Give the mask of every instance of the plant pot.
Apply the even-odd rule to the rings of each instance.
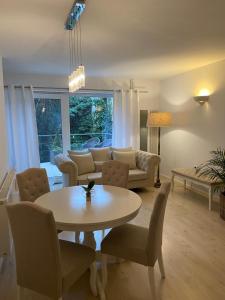
[[[220,193],[220,216],[224,221],[225,219],[225,193]]]

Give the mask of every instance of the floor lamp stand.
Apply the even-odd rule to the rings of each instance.
[[[161,184],[160,179],[160,167],[158,164],[157,175],[157,179],[154,185],[154,187],[159,188],[160,188]],[[158,154],[160,157],[160,127],[158,127]]]

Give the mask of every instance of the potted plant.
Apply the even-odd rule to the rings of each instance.
[[[220,181],[221,181],[221,184],[224,184],[224,186],[217,189],[221,190],[220,191],[220,215],[223,220],[225,220],[225,153],[225,149],[217,148],[219,149],[210,152],[211,156],[211,158],[205,163],[199,166],[197,171],[199,174],[199,176],[208,176],[211,180]]]
[[[86,199],[87,201],[91,201],[91,191],[93,188],[95,184],[95,181],[90,181],[88,185],[86,186],[82,186],[82,187],[84,190],[86,194]]]

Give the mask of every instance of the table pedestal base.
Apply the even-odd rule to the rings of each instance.
[[[95,239],[94,234],[93,232],[84,232],[84,237],[83,242],[82,244],[92,248],[92,249],[96,250],[96,243]]]
[[[82,244],[87,246],[90,247],[96,251],[96,260],[101,256],[101,252],[96,250],[96,242],[94,234],[94,232],[84,232],[84,238]],[[104,288],[101,280],[98,271],[97,272],[96,278],[97,290],[100,300],[106,300],[106,298]]]

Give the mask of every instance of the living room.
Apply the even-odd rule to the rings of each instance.
[[[46,168],[51,193],[61,193],[63,185],[80,186],[95,181],[94,192],[95,197],[102,182],[96,173],[103,156],[96,150],[107,148],[110,159],[130,164],[127,186],[132,197],[139,197],[142,204],[129,220],[131,224],[148,228],[155,201],[161,189],[153,186],[159,179],[162,184],[172,181],[174,186],[169,195],[165,215],[162,248],[166,277],[162,281],[159,268],[155,267],[155,289],[153,293],[151,273],[148,279],[146,266],[132,262],[125,256],[125,261],[118,263],[108,263],[108,283],[104,283],[104,268],[101,274],[101,264],[97,263],[98,274],[97,287],[99,299],[118,299],[225,299],[225,263],[223,255],[225,249],[224,224],[225,206],[223,201],[224,181],[225,141],[223,141],[225,81],[224,0],[179,1],[175,0],[127,1],[79,1],[85,4],[85,9],[75,22],[74,32],[65,28],[75,1],[16,1],[12,3],[2,0],[0,6],[0,136],[1,145],[0,170],[1,194],[5,183],[12,179],[12,196],[7,195],[7,202],[16,201],[19,195],[14,176],[31,168]],[[0,258],[1,271],[0,294],[3,299],[16,299],[16,259],[13,252]],[[65,294],[63,299],[96,299],[89,286],[89,273],[87,270]],[[197,174],[198,168],[204,172],[212,155],[221,155],[220,174],[208,180]],[[79,157],[69,162],[73,170],[73,184],[69,183],[69,176],[58,156],[62,154],[68,167],[68,150],[74,151],[73,155],[81,156],[80,150],[93,159],[87,169],[83,160]],[[85,84],[71,92],[68,78],[79,65],[85,66]],[[62,225],[58,237],[73,241],[85,239],[84,230],[77,228],[69,232]],[[111,219],[110,226],[95,231],[96,249],[101,249],[102,234],[106,238],[109,229],[114,226]],[[152,124],[153,113],[168,113],[170,118],[168,124]],[[25,291],[24,299],[45,299],[31,291]],[[146,166],[140,167],[151,161],[151,172]],[[5,224],[1,222],[0,239]],[[156,157],[160,159],[159,170],[157,161],[152,162]],[[124,158],[123,150],[131,153]],[[80,171],[74,168],[81,163]],[[134,175],[142,178],[139,183]],[[5,202],[0,200],[1,207],[5,206]],[[134,156],[136,166],[132,167]],[[89,177],[83,177],[87,172]]]

